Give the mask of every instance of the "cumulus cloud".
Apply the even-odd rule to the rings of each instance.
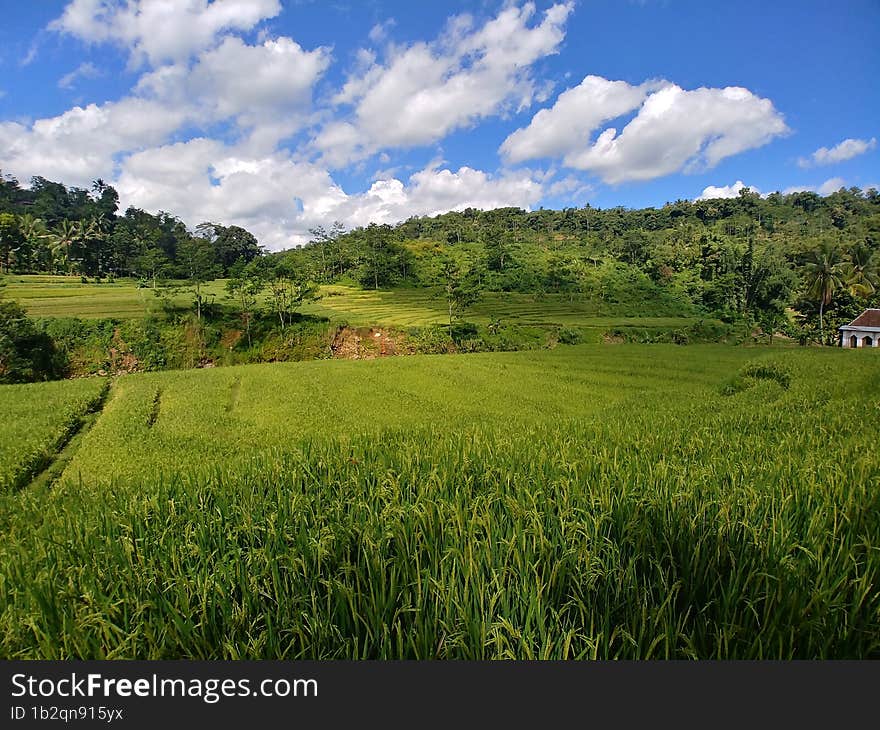
[[[215,14],[220,8],[233,9],[233,1],[171,3],[73,0],[53,27],[92,42],[131,42],[134,57],[154,66],[143,73],[129,95],[117,101],[75,107],[59,115],[30,123],[0,122],[3,170],[25,180],[35,173],[83,187],[98,176],[112,182],[120,193],[122,204],[173,212],[192,225],[205,220],[221,220],[251,229],[271,249],[304,242],[309,227],[337,218],[349,226],[398,221],[416,214],[433,214],[466,207],[533,206],[543,196],[545,176],[525,170],[494,175],[465,166],[448,170],[436,162],[404,178],[390,167],[361,193],[348,194],[333,179],[327,167],[279,147],[279,142],[311,120],[313,87],[331,62],[329,49],[305,50],[292,39],[263,37],[254,46],[223,29],[249,27],[250,20]],[[365,128],[375,131],[375,144],[381,143],[378,103],[407,80],[398,75],[423,58],[428,66],[440,59],[445,69],[436,79],[435,88],[449,105],[466,104],[469,94],[494,93],[478,115],[509,102],[525,103],[533,92],[526,65],[557,47],[570,5],[553,6],[540,22],[530,23],[534,6],[520,7],[510,6],[480,28],[466,18],[456,18],[440,41],[394,52],[394,61],[381,67],[370,54],[362,54],[363,85],[357,89],[353,79],[343,90],[359,113],[327,124],[320,133],[329,146],[359,144]],[[174,27],[194,23],[191,41],[151,38],[151,23],[172,14]],[[432,139],[471,118],[472,112],[462,108],[447,116],[428,134]],[[399,136],[387,141],[399,146],[418,139],[419,114],[405,120]],[[411,85],[404,102],[428,104],[427,115],[438,110]],[[64,80],[65,86],[97,70],[85,63]],[[250,14],[251,21],[271,11],[274,4],[257,2],[264,10]],[[379,161],[386,166],[392,158],[382,154]],[[511,38],[520,29],[524,37]]]
[[[559,155],[567,167],[594,172],[608,183],[652,179],[677,172],[711,168],[727,157],[758,147],[789,131],[783,119],[770,100],[761,98],[742,87],[702,88],[689,91],[669,82],[650,82],[634,88],[625,82],[612,82],[596,77],[587,77],[581,85],[561,94],[554,106],[535,115],[529,126],[510,135],[501,146],[501,151],[511,162]],[[605,128],[591,144],[590,137],[604,122],[637,108],[638,112],[619,133],[615,127]],[[541,141],[546,132],[548,142]]]
[[[639,108],[647,95],[657,84],[649,83],[634,87],[623,81],[610,81],[598,76],[588,75],[579,86],[567,90],[560,95],[552,108],[540,110],[533,118],[529,125],[514,132],[502,143],[500,152],[508,161],[515,163],[528,160],[552,157],[562,157],[574,150],[585,148],[589,143],[589,134],[603,123]]]
[[[226,37],[218,46],[200,54],[192,66],[184,63],[165,65],[143,76],[138,82],[137,91],[172,107],[192,107],[192,113],[202,124],[234,117],[241,128],[257,128],[264,147],[270,147],[300,127],[306,119],[311,106],[312,88],[330,64],[330,49],[320,47],[311,51],[305,50],[291,38],[268,39],[257,45],[250,45],[236,37]]]
[[[68,89],[73,88],[77,80],[81,78],[95,78],[102,74],[97,67],[91,62],[83,62],[77,68],[61,77],[58,82],[59,88]]]
[[[533,23],[535,4],[527,3],[521,6],[511,5],[480,27],[475,27],[471,16],[458,16],[451,21],[443,35],[433,42],[390,48],[388,59],[380,63],[371,52],[362,52],[358,70],[352,74],[334,101],[338,105],[349,105],[354,108],[350,117],[332,121],[314,137],[313,143],[328,164],[337,167],[385,148],[404,148],[432,143],[452,132],[510,108],[526,108],[539,93],[529,69],[538,60],[556,52],[564,37],[564,26],[573,7],[571,3],[557,4],[548,9],[539,22]]]
[[[216,140],[199,138],[188,141],[141,151],[125,159],[116,185],[123,202],[151,210],[173,210],[192,225],[204,220],[219,220],[249,228],[270,248],[278,249],[305,242],[309,228],[329,220],[340,220],[350,227],[371,223],[394,223],[420,213],[430,215],[465,207],[492,208],[507,206],[531,207],[544,195],[541,177],[522,171],[496,176],[466,167],[454,171],[433,165],[412,174],[406,183],[396,178],[377,180],[363,193],[348,195],[332,178],[327,169],[310,162],[294,160],[288,153],[280,152],[262,157],[251,157],[239,147],[228,146]]]
[[[828,165],[845,161],[875,149],[878,141],[874,137],[869,140],[849,138],[830,148],[822,147],[813,152],[808,158],[801,158],[797,161],[800,167],[805,168]]]
[[[731,185],[725,186],[707,186],[695,200],[695,201],[723,198],[734,198],[739,197],[740,191],[747,188],[753,192],[760,194],[760,190],[754,187],[744,185],[741,180],[738,180]]]
[[[146,61],[155,66],[166,61],[179,62],[213,45],[219,33],[226,31],[245,31],[251,29],[262,20],[276,16],[282,10],[279,0],[176,0],[127,0],[71,0],[60,17],[51,22],[48,29],[72,35],[89,43],[113,42],[130,50],[132,63],[138,65]]]
[[[28,126],[15,122],[0,122],[0,147],[3,151],[2,164],[4,171],[25,179],[36,174],[63,180],[69,184],[83,185],[98,177],[113,178],[115,157],[119,154],[148,147],[162,142],[185,121],[185,113],[145,99],[129,98],[100,105],[76,106],[56,117],[41,119]]]
[[[291,38],[279,37],[251,46],[238,37],[228,36],[200,51],[194,59],[165,64],[142,75],[129,96],[116,101],[73,108],[56,117],[40,119],[29,125],[10,122],[0,123],[3,170],[25,179],[36,173],[81,186],[98,176],[112,180],[124,155],[162,145],[187,126],[200,131],[230,119],[238,125],[224,131],[227,137],[236,129],[253,154],[272,152],[280,141],[304,126],[311,111],[312,88],[331,62],[328,48],[305,50]],[[97,28],[112,27],[140,16],[157,17],[165,13],[209,13],[202,28],[237,27],[256,15],[235,18],[237,4],[229,0],[217,0],[209,5],[192,1],[162,4],[164,11],[148,0],[123,6],[117,3],[73,1],[60,19],[86,37],[101,37]],[[99,74],[99,70],[88,61],[60,80],[60,86],[70,86],[79,78]],[[81,19],[94,17],[95,27]]]

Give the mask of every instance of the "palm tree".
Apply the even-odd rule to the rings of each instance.
[[[862,242],[854,246],[850,253],[849,262],[844,265],[844,270],[847,280],[847,287],[852,294],[865,298],[876,292],[880,283],[880,264],[878,258],[870,248]]]
[[[32,214],[27,213],[19,216],[19,228],[27,245],[26,249],[28,258],[32,260],[35,253],[39,255],[42,242],[49,238],[49,235],[42,219],[34,217]]]
[[[825,343],[824,330],[824,309],[830,302],[835,291],[846,286],[844,268],[844,260],[838,248],[827,243],[809,254],[805,268],[806,278],[806,290],[809,295],[815,297],[819,302],[820,333],[821,341]]]
[[[54,240],[51,246],[53,254],[61,253],[65,267],[69,268],[71,260],[70,254],[71,246],[80,240],[81,234],[80,226],[75,222],[64,218],[53,232],[54,236]]]

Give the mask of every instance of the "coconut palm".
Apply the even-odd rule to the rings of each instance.
[[[852,294],[862,297],[867,297],[875,293],[880,285],[880,263],[876,254],[865,243],[855,244],[850,253],[849,261],[843,266],[847,281],[847,287]]]
[[[86,248],[87,255],[94,257],[95,268],[98,275],[102,275],[104,260],[104,249],[109,235],[110,223],[106,216],[102,214],[80,222],[81,239]]]
[[[50,247],[54,256],[60,253],[65,267],[69,269],[71,258],[71,247],[77,243],[80,239],[82,234],[80,226],[76,222],[65,219],[60,222],[53,232],[54,239]]]
[[[821,341],[825,343],[824,330],[824,309],[830,302],[835,291],[846,287],[846,275],[844,269],[845,262],[838,248],[826,243],[810,253],[805,267],[806,289],[808,295],[814,297],[819,303],[820,333]]]
[[[19,229],[26,244],[25,251],[26,257],[32,261],[35,252],[38,256],[41,250],[45,252],[43,245],[51,236],[47,231],[43,220],[28,213],[24,214],[19,217]]]

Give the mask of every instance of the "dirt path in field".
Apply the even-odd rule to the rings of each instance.
[[[85,436],[99,418],[108,400],[114,382],[110,380],[107,386],[93,405],[88,410],[56,445],[53,453],[47,456],[44,465],[21,489],[36,489],[46,487],[50,488],[59,478],[78,450]]]

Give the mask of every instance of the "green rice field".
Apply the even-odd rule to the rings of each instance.
[[[150,288],[138,288],[133,280],[123,280],[113,283],[81,283],[78,277],[23,275],[6,277],[3,291],[8,298],[17,300],[32,317],[129,318],[142,317],[160,311],[160,301]],[[482,324],[498,319],[508,324],[581,326],[605,329],[620,326],[665,327],[684,327],[697,320],[693,317],[635,317],[623,307],[611,308],[612,313],[603,312],[592,302],[551,294],[539,297],[529,294],[487,292],[482,300],[468,310],[467,319]],[[445,298],[439,290],[427,288],[375,291],[337,285],[320,287],[320,299],[302,306],[303,313],[326,317],[334,322],[343,322],[356,326],[420,326],[448,323],[448,315]],[[225,281],[217,280],[205,285],[205,291],[218,302],[226,302]],[[181,308],[188,305],[187,294],[181,293],[174,300]]]
[[[5,658],[553,658],[880,658],[880,461],[876,449],[880,411],[880,359],[871,351],[739,348],[715,345],[583,345],[546,351],[262,365],[124,376],[114,380],[96,420],[69,447],[57,475],[5,491],[0,500],[0,654]],[[22,385],[0,387],[6,474],[16,470],[4,443],[32,427],[19,409]],[[51,412],[65,388],[80,389],[70,403],[99,391],[98,379],[27,386],[29,398]]]
[[[161,300],[154,295],[152,288],[139,288],[133,280],[122,280],[112,283],[82,283],[78,277],[45,275],[13,275],[5,278],[3,292],[7,298],[17,300],[32,317],[79,317],[85,319],[118,318],[122,319],[143,317],[161,310]],[[205,286],[219,300],[225,295],[224,282],[219,280]],[[186,306],[186,295],[181,295],[177,300],[181,306]]]
[[[97,378],[35,384],[5,385],[0,390],[1,415],[0,428],[0,493],[5,493],[23,486],[50,461],[53,455],[78,427],[88,412],[98,405],[108,383]]]

